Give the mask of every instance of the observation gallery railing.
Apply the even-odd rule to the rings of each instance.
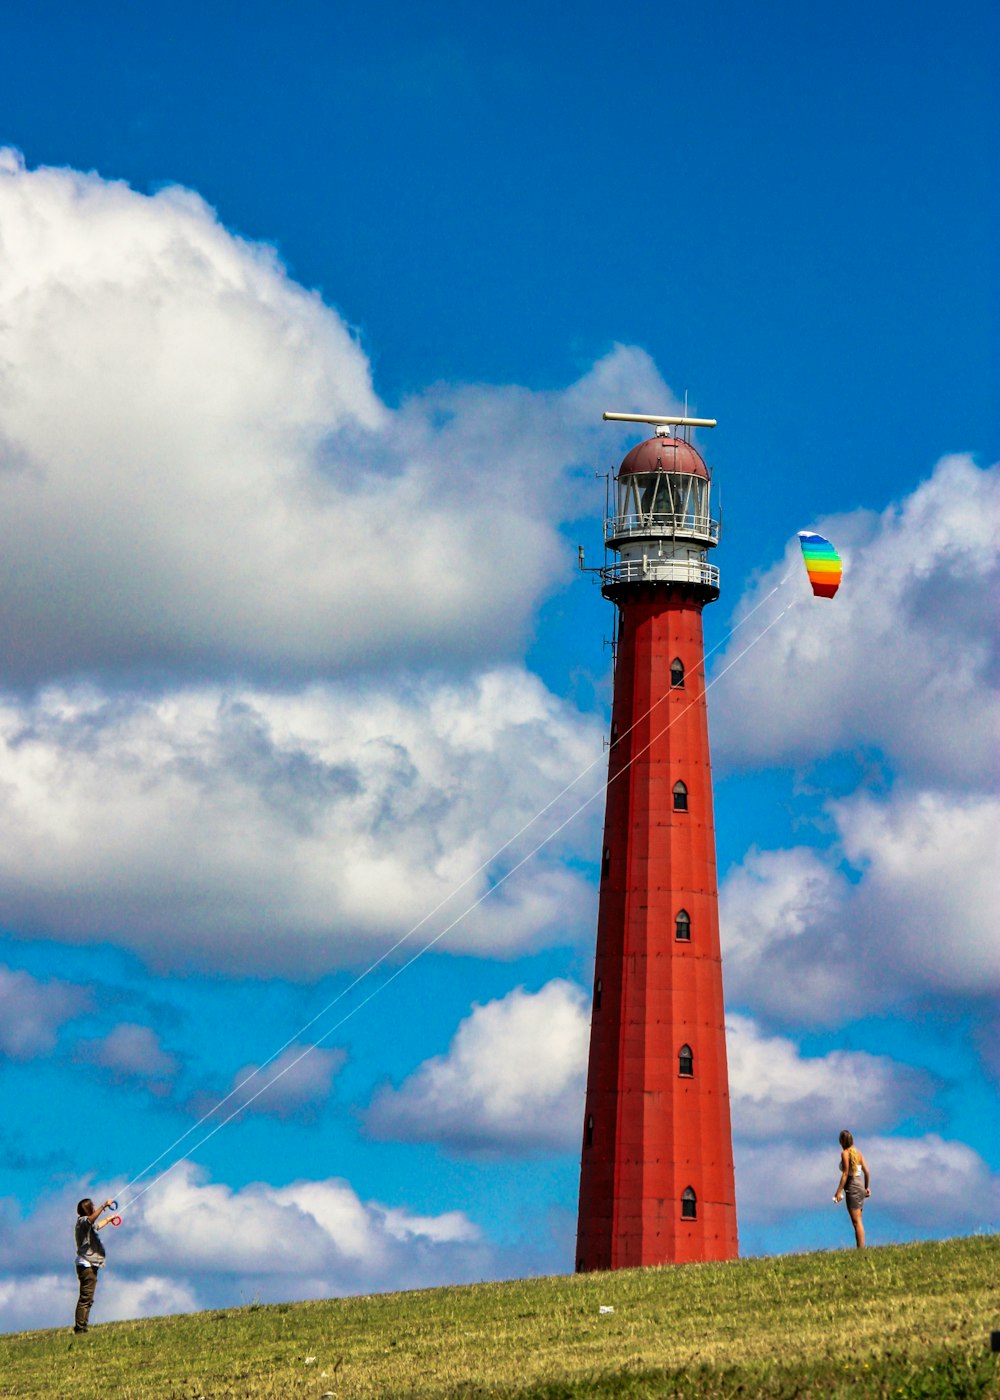
[[[718,541],[720,532],[720,522],[705,515],[653,513],[619,515],[605,519],[605,541],[639,536],[650,537],[670,537],[680,535],[714,543]]]
[[[647,559],[631,559],[619,560],[601,569],[601,577],[604,584],[635,582],[670,582],[698,584],[719,589],[719,570],[717,566],[698,562],[672,559],[661,559],[654,556]]]

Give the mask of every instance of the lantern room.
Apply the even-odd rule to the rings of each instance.
[[[708,563],[708,550],[718,543],[720,526],[711,509],[711,474],[700,454],[685,437],[679,437],[665,425],[656,427],[656,435],[632,449],[621,463],[615,485],[615,514],[605,521],[605,545],[620,557],[603,571],[605,588],[616,591],[621,584],[661,582],[692,585],[705,592],[706,602],[718,596],[718,568]]]

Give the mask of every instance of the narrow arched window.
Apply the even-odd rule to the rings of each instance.
[[[697,1218],[697,1199],[696,1194],[693,1188],[689,1186],[684,1190],[681,1200],[681,1218],[693,1220]]]
[[[601,870],[601,880],[607,880],[610,870],[610,849],[606,846],[603,851]]]
[[[592,1115],[588,1115],[586,1120],[585,1131],[584,1146],[589,1148],[593,1146],[594,1124],[594,1119]]]
[[[670,673],[670,683],[672,688],[684,688],[685,684],[685,671],[683,663],[680,658],[676,658],[671,662]]]
[[[675,936],[678,941],[690,941],[691,937],[691,921],[690,916],[687,911],[682,909],[677,913],[675,921]]]
[[[674,786],[673,791],[673,811],[688,811],[688,791],[686,786],[682,781],[678,781]]]
[[[595,983],[594,1000],[594,1007],[595,1011],[599,1011],[601,1007],[603,992],[603,982],[601,978],[598,978]]]
[[[681,1077],[693,1077],[693,1052],[690,1046],[686,1044],[680,1048],[678,1059],[678,1072]]]

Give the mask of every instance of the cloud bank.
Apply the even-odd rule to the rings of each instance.
[[[315,685],[294,693],[209,687],[113,698],[91,688],[49,689],[33,699],[0,702],[0,920],[24,932],[77,942],[115,940],[163,968],[190,964],[309,977],[383,949],[440,907],[417,935],[425,942],[458,920],[440,946],[503,956],[578,937],[590,913],[587,881],[561,863],[567,851],[593,848],[597,804],[479,908],[470,908],[601,781],[575,788],[496,859],[491,858],[601,753],[598,723],[569,709],[522,669],[489,671],[466,682],[413,682],[388,692],[374,685]]]
[[[580,986],[556,978],[532,995],[521,988],[476,1009],[460,1025],[446,1053],[426,1060],[397,1088],[385,1087],[377,1093],[366,1115],[366,1126],[377,1136],[412,1141],[434,1141],[456,1154],[491,1152],[517,1153],[539,1149],[574,1152],[580,1146],[590,1029],[590,999]],[[830,1132],[830,1123],[863,1122],[867,1132],[889,1128],[927,1104],[936,1088],[929,1076],[885,1057],[864,1052],[833,1051],[821,1056],[805,1056],[791,1039],[766,1033],[752,1017],[733,1013],[726,1018],[729,1078],[734,1135],[748,1141],[779,1138],[811,1140]]]
[[[263,1067],[251,1063],[240,1069],[234,1077],[232,1087],[222,1112],[227,1118],[235,1109],[245,1106],[247,1111],[283,1119],[311,1120],[330,1094],[334,1078],[346,1059],[346,1052],[339,1048],[329,1049],[293,1042],[288,1048]]]
[[[397,1088],[385,1087],[377,1093],[364,1119],[373,1136],[411,1141],[434,1141],[456,1154],[522,1153],[567,1150],[578,1142],[581,1130],[589,1037],[589,1007],[583,989],[557,978],[532,995],[520,987],[503,998],[477,1007],[460,1025],[446,1054],[428,1060]]]
[[[183,1163],[126,1213],[124,1226],[107,1241],[109,1265],[98,1296],[100,1321],[146,1314],[239,1305],[257,1297],[261,1302],[326,1297],[470,1281],[495,1275],[498,1263],[479,1229],[460,1211],[422,1216],[403,1207],[362,1200],[344,1180],[298,1181],[279,1188],[259,1181],[237,1190],[212,1182],[191,1163]],[[0,1237],[0,1298],[7,1327],[68,1323],[77,1294],[72,1269],[66,1268],[66,1241],[77,1198],[64,1192],[43,1201],[28,1217],[22,1217],[15,1201],[4,1202],[4,1224]]]
[[[365,352],[338,313],[290,279],[272,248],[230,234],[196,193],[175,187],[145,197],[121,183],[69,170],[27,170],[16,152],[0,152],[0,424],[0,525],[5,541],[0,642],[6,676],[28,684],[73,673],[131,672],[312,676],[503,655],[520,643],[536,603],[573,565],[557,528],[572,513],[601,437],[600,412],[608,401],[674,403],[647,355],[621,346],[565,391],[439,386],[392,411],[376,397]]]
[[[902,791],[882,802],[861,794],[830,807],[840,840],[831,852],[799,847],[777,851],[752,850],[724,881],[720,902],[728,999],[785,1024],[836,1024],[928,992],[970,999],[995,996],[1000,987],[1000,940],[996,938],[997,878],[995,854],[1000,848],[1000,800]]]
[[[864,1052],[832,1051],[822,1056],[804,1057],[791,1039],[765,1034],[751,1018],[731,1013],[726,1020],[729,1075],[734,1137],[745,1140],[772,1140],[776,1138],[815,1140],[830,1134],[832,1123],[841,1126],[847,1122],[864,1122],[867,1131],[893,1126],[929,1099],[932,1087],[927,1075],[885,1057]]]
[[[969,1146],[932,1133],[919,1137],[875,1137],[858,1139],[872,1172],[872,1198],[866,1206],[866,1221],[875,1216],[882,1239],[899,1238],[898,1231],[916,1231],[921,1238],[947,1231],[956,1234],[978,1229],[994,1230],[1000,1215],[1000,1174],[991,1171],[984,1159]],[[839,1148],[834,1134],[826,1142],[804,1147],[793,1143],[737,1144],[738,1210],[746,1225],[777,1225],[799,1214],[830,1207],[839,1176]],[[844,1220],[845,1242],[851,1231]]]
[[[995,739],[1000,723],[1000,643],[992,614],[1000,591],[1000,466],[980,470],[967,455],[942,458],[927,481],[902,502],[877,516],[862,511],[821,522],[818,528],[834,540],[845,559],[844,583],[833,602],[812,599],[794,540],[783,558],[744,598],[740,611],[747,610],[788,572],[791,576],[782,596],[800,601],[713,692],[713,746],[716,757],[733,766],[813,762],[827,754],[857,749],[877,750],[916,785],[959,791],[991,791],[995,774]]]
[[[972,1002],[1000,991],[1000,950],[994,914],[1000,898],[995,852],[1000,848],[1000,805],[995,792],[997,734],[1000,730],[1000,653],[992,606],[1000,584],[1000,468],[980,469],[966,455],[942,458],[925,484],[880,516],[858,513],[820,524],[846,556],[844,582],[834,603],[812,601],[794,546],[745,598],[746,608],[788,571],[799,602],[717,689],[713,715],[716,750],[732,765],[806,765],[839,756],[856,767],[858,787],[846,798],[816,791],[813,824],[825,843],[770,851],[753,847],[725,880],[721,894],[727,992],[737,1004],[786,1024],[835,1023],[930,992]],[[892,779],[865,774],[887,763]]]

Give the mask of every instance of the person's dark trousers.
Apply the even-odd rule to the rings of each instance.
[[[87,1331],[90,1310],[93,1303],[96,1289],[98,1272],[95,1268],[77,1265],[76,1270],[80,1287],[79,1296],[75,1316],[75,1331]]]

